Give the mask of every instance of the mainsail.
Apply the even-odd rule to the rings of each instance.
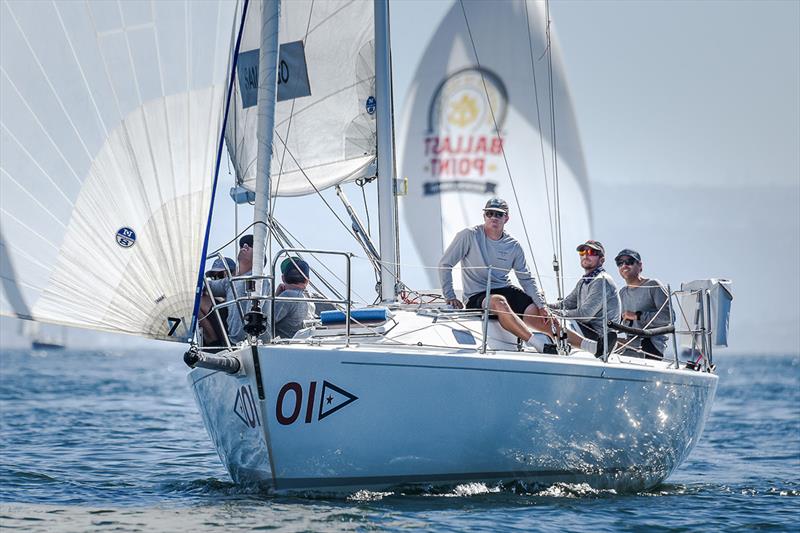
[[[0,314],[20,317],[20,308],[37,321],[165,339],[187,340],[192,315],[226,95],[232,31],[238,4],[221,0],[201,2],[3,2],[0,7],[2,144],[0,222],[3,238],[3,290],[0,294]]]
[[[481,210],[488,197],[501,196],[511,203],[509,231],[519,239],[531,259],[522,222],[523,218],[548,298],[557,297],[551,264],[558,239],[551,231],[556,226],[554,213],[551,101],[554,109],[561,211],[561,237],[567,249],[591,237],[587,175],[571,100],[556,39],[551,39],[552,67],[552,86],[548,69],[546,21],[543,2],[483,2],[456,2],[437,29],[415,73],[406,104],[402,130],[406,133],[400,148],[401,175],[408,178],[409,190],[403,205],[404,219],[417,251],[426,267],[434,267],[455,233],[465,227],[481,223]],[[578,276],[578,261],[565,260],[566,278]],[[428,282],[435,287],[439,285],[436,269],[427,268]],[[534,79],[534,71],[538,98],[538,113]]]
[[[303,195],[363,176],[375,157],[374,38],[373,3],[350,0],[328,0],[323,2],[308,0],[294,0],[281,3],[280,30],[280,53],[278,75],[278,101],[275,114],[275,131],[271,169],[272,195],[291,196]],[[226,142],[240,185],[251,191],[255,190],[257,144],[256,133],[257,112],[256,103],[261,3],[253,3],[248,10],[237,64],[232,115],[226,126]]]

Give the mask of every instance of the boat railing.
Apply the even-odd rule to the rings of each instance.
[[[681,350],[681,346],[677,339],[679,335],[691,336],[688,368],[701,369],[709,372],[713,370],[713,331],[711,291],[707,289],[683,289],[670,292],[670,303],[673,297],[676,299],[680,320],[685,329],[675,328],[673,335],[673,345],[675,352],[676,367],[679,363],[679,354]],[[681,296],[687,296],[695,299],[694,313],[689,317],[681,304]]]

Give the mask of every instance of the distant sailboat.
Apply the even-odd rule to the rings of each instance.
[[[20,319],[19,332],[23,337],[30,339],[31,349],[39,351],[63,350],[66,345],[66,329],[58,326],[48,326],[31,320],[31,313],[22,293],[14,266],[11,261],[3,235],[2,228],[0,228],[0,277],[5,297],[13,317]]]

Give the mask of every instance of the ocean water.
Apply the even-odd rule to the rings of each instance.
[[[412,492],[359,492],[342,499],[311,499],[276,497],[232,484],[207,438],[189,388],[181,351],[112,353],[94,352],[34,353],[8,350],[0,352],[0,527],[25,531],[217,531],[240,530],[341,531],[426,529],[440,531],[536,530],[541,531],[684,531],[797,530],[800,525],[800,355],[756,357],[717,355],[720,383],[716,401],[702,439],[689,458],[667,482],[648,492],[620,494],[579,485],[559,484],[549,487],[505,486],[470,484],[444,490],[416,490]]]

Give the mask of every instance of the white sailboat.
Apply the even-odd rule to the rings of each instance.
[[[454,484],[469,481],[585,481],[599,487],[634,489],[654,486],[675,470],[699,440],[719,381],[707,356],[694,371],[675,361],[651,361],[612,354],[602,360],[582,351],[550,356],[524,349],[484,313],[474,314],[400,301],[397,204],[392,121],[388,4],[376,2],[254,2],[206,4],[50,4],[40,10],[19,2],[2,3],[3,228],[11,264],[31,263],[20,276],[33,320],[185,342],[193,341],[208,234],[208,218],[225,135],[240,185],[255,192],[255,257],[264,256],[267,229],[277,230],[268,215],[271,195],[299,195],[378,173],[380,248],[371,259],[379,268],[381,306],[352,310],[349,252],[303,251],[333,269],[337,260],[342,266],[341,312],[309,326],[291,339],[259,340],[259,315],[244,317],[253,327],[248,340],[213,356],[193,346],[185,358],[193,368],[188,377],[205,424],[222,461],[236,482],[261,484],[277,492],[342,491],[410,484]],[[705,355],[711,350],[707,320],[693,337]],[[270,254],[269,279],[278,261],[292,250]],[[261,283],[260,260],[255,262],[252,280]],[[701,305],[697,314],[702,323],[711,312]],[[11,314],[6,293],[0,311]],[[240,296],[243,301],[261,293],[255,290]]]

